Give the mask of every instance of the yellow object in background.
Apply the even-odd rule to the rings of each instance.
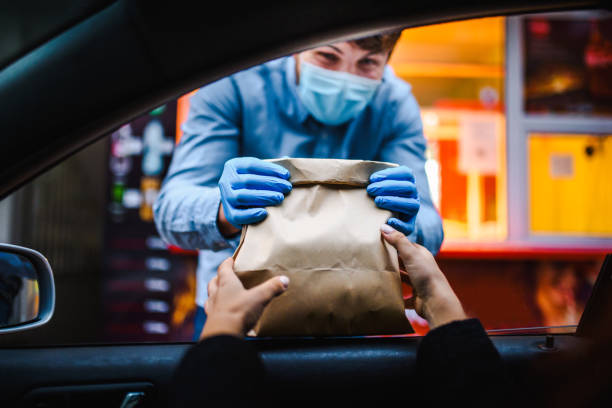
[[[531,133],[529,139],[530,199],[530,225],[532,234],[544,234],[577,236],[612,237],[612,135],[601,136],[587,135],[539,134]]]
[[[145,222],[153,222],[153,211],[152,207],[156,199],[160,189],[161,183],[160,179],[156,177],[143,176],[141,180],[141,194],[142,198],[139,213],[141,220]]]

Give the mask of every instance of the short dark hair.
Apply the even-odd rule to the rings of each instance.
[[[396,31],[392,31],[372,36],[365,37],[351,41],[361,48],[365,50],[377,52],[381,52],[388,51],[390,55],[398,40],[403,30],[398,30]]]

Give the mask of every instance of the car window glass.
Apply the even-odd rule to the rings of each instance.
[[[612,204],[607,175],[612,172],[611,95],[612,24],[609,12],[587,11],[476,19],[403,30],[388,63],[394,75],[410,84],[427,144],[423,160],[433,208],[441,214],[445,238],[436,259],[470,315],[478,317],[492,334],[518,330],[529,332],[574,332],[606,252],[612,250],[612,225],[606,211]],[[56,312],[51,322],[39,330],[1,337],[0,344],[59,344],[191,341],[197,321],[198,286],[205,288],[206,277],[199,277],[198,264],[219,262],[214,251],[199,259],[197,250],[166,243],[155,225],[154,205],[178,144],[197,133],[186,122],[198,89],[132,120],[31,182],[0,202],[0,240],[30,247],[46,255],[53,267],[57,294]],[[211,131],[222,132],[243,113],[229,108]],[[410,309],[406,313],[416,333],[422,335],[428,332],[427,322]],[[200,160],[220,170],[219,155],[213,142],[210,153]],[[199,91],[202,95],[219,94],[219,81]],[[267,124],[270,135],[282,135],[277,123]],[[334,151],[323,148],[315,152],[318,157],[331,157]],[[298,143],[280,137],[277,143]],[[254,114],[247,120],[264,120]],[[271,89],[254,90],[269,95]],[[242,121],[240,127],[256,125]]]

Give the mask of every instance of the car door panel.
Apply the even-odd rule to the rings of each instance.
[[[71,401],[91,400],[92,407],[97,400],[102,404],[124,398],[130,392],[146,392],[148,406],[163,406],[167,404],[173,372],[190,344],[148,344],[142,345],[92,346],[40,348],[0,349],[0,393],[6,402],[15,405],[47,401],[69,407]],[[390,400],[405,397],[416,377],[416,357],[419,338],[408,338],[260,339],[250,340],[260,354],[267,372],[267,383],[279,390],[279,394],[293,395],[319,393],[345,400],[357,389],[381,395]],[[492,340],[516,383],[529,383],[530,374],[539,362],[564,351],[573,350],[583,339],[568,335],[554,335],[554,348],[547,349],[545,336],[493,336]]]

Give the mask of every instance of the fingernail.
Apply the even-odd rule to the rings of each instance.
[[[380,227],[381,231],[386,234],[390,234],[394,232],[394,230],[392,227],[387,224],[382,224]]]
[[[289,284],[290,279],[286,276],[280,276],[280,280],[283,285],[284,288],[287,289]]]

